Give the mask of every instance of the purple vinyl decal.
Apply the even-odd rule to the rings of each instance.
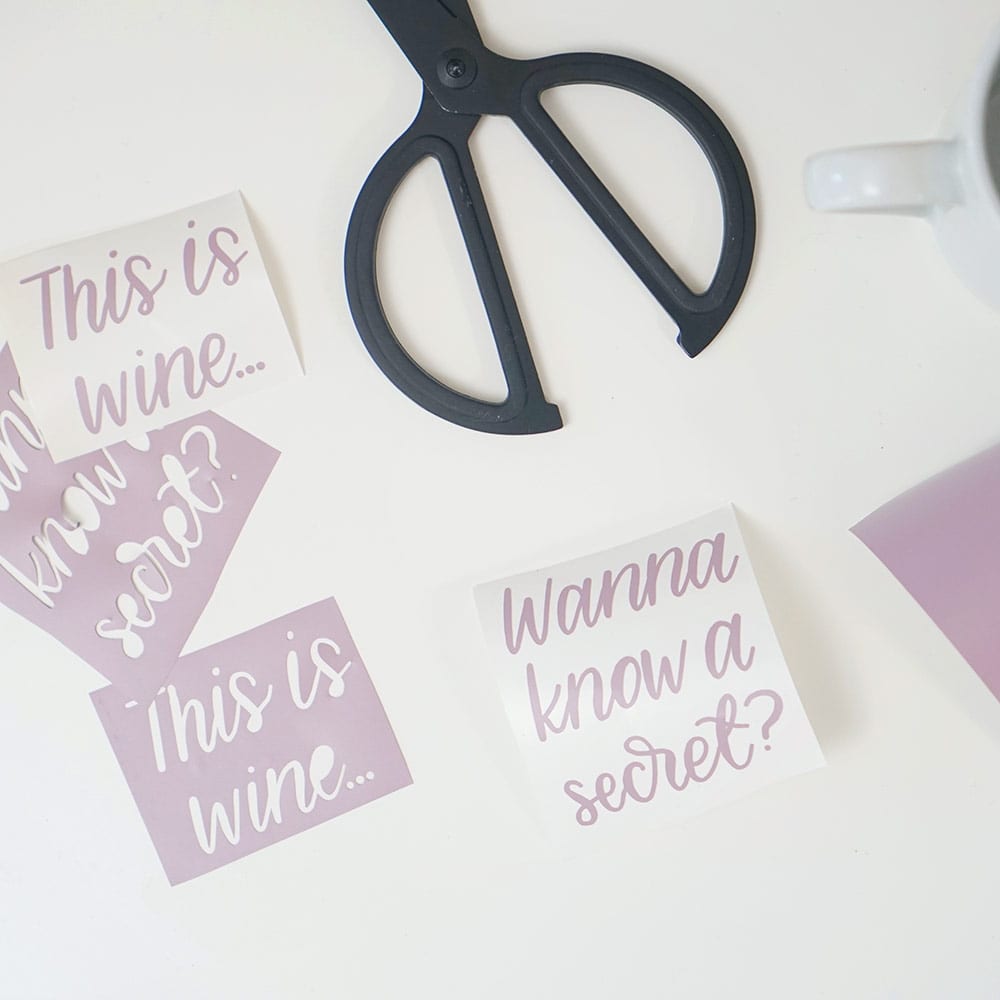
[[[688,817],[774,782],[823,766],[823,755],[798,696],[757,584],[734,508],[727,507],[643,538],[477,586],[475,598],[500,693],[534,792],[539,814],[549,832],[570,849],[583,837],[590,841]]]
[[[920,484],[881,507],[851,529],[891,571],[973,667],[995,696],[1000,698],[1000,565],[1000,445],[988,450]]]
[[[158,218],[45,249],[0,264],[0,320],[51,455],[60,463],[212,409],[246,393],[272,387],[302,371],[269,280],[241,195],[236,192]]]
[[[278,457],[278,451],[212,413],[206,414],[57,465],[52,461],[23,394],[9,349],[0,350],[0,601],[46,630],[83,658],[128,696],[148,703],[172,667],[213,591],[238,535]]]
[[[388,719],[335,600],[329,598],[181,659],[149,707],[129,701],[112,686],[93,693],[92,698],[171,884],[188,880],[411,784],[410,775]]]

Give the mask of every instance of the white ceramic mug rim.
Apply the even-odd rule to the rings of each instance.
[[[976,175],[976,181],[985,193],[994,214],[1000,219],[1000,178],[996,178],[990,165],[988,153],[987,114],[989,99],[992,86],[1000,77],[1000,26],[992,34],[987,53],[982,59],[977,76],[973,81],[969,113],[971,117],[966,140],[970,141],[972,165]]]

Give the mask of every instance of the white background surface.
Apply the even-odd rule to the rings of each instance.
[[[180,888],[169,888],[86,695],[100,678],[35,627],[1,611],[4,692],[0,702],[0,996],[6,998],[662,998],[993,998],[1000,994],[997,845],[1000,831],[1000,707],[925,616],[847,529],[882,501],[1000,438],[1000,316],[972,298],[939,260],[930,231],[915,219],[814,216],[801,197],[801,162],[820,147],[933,135],[973,66],[998,10],[985,0],[880,0],[665,3],[648,0],[481,0],[476,8],[487,43],[512,56],[596,48],[644,59],[680,77],[710,101],[736,135],[753,175],[761,225],[755,269],[739,311],[708,352],[691,362],[674,343],[670,321],[507,124],[488,121],[477,138],[483,173],[548,395],[562,407],[566,429],[532,440],[475,435],[423,413],[380,375],[355,335],[342,288],[342,240],[355,195],[372,163],[410,120],[420,93],[414,74],[363,0],[2,3],[0,7],[1,251],[7,257],[242,188],[309,377],[224,411],[283,452],[189,647],[196,648],[331,594],[339,599],[414,773],[414,786]],[[550,848],[536,827],[475,620],[471,585],[637,537],[732,501],[738,506],[766,600],[829,766],[688,822],[574,858]],[[580,145],[622,180],[649,230],[704,267],[710,181],[661,114],[624,98],[592,96],[558,105],[581,127]],[[488,350],[469,336],[451,262],[462,261],[427,168],[414,177],[387,226],[384,276],[394,315],[406,316],[414,352],[467,387],[489,384]]]

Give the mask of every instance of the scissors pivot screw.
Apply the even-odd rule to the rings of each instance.
[[[477,75],[477,64],[473,56],[464,49],[452,49],[445,52],[438,61],[437,72],[439,79],[444,85],[452,89],[462,89],[468,87],[475,79]]]

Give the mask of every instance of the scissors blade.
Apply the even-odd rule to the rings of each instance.
[[[453,49],[466,49],[477,55],[483,51],[483,43],[467,0],[368,0],[370,5],[430,90],[438,90],[438,64],[443,53]]]

